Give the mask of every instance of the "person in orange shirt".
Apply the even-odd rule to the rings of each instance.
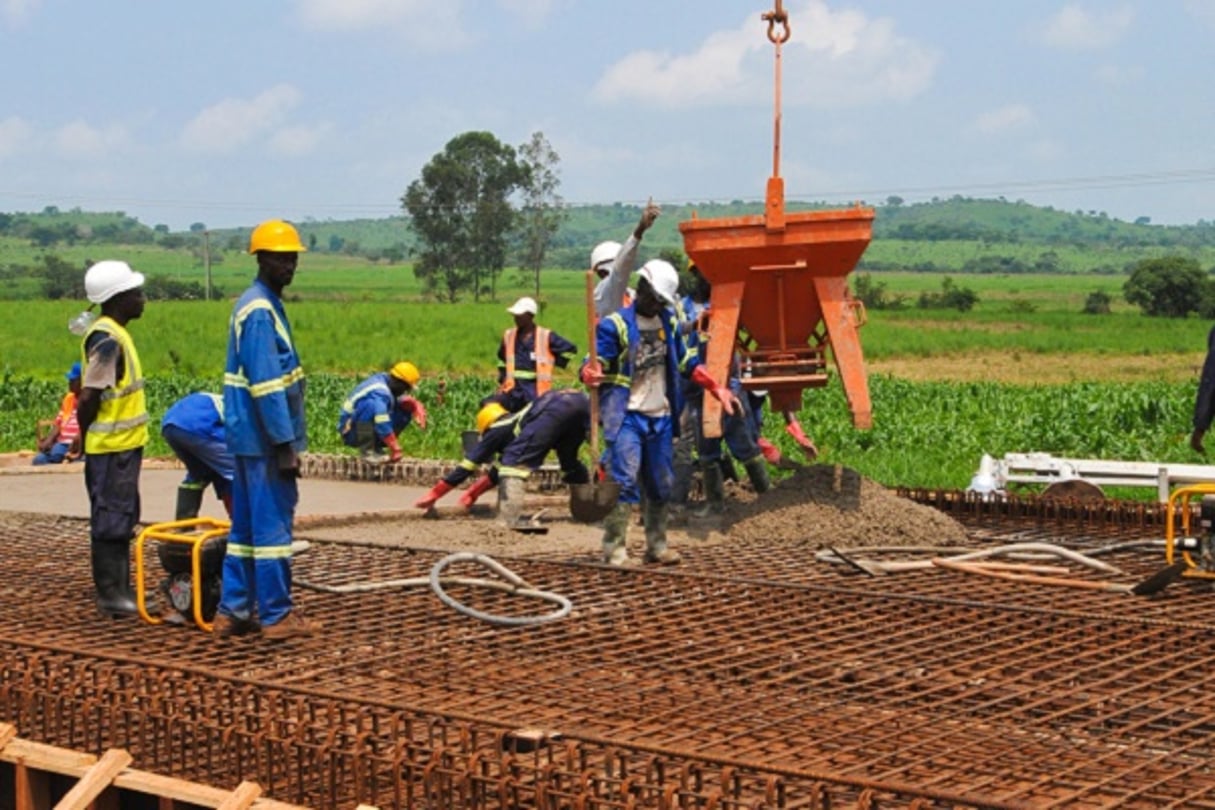
[[[60,409],[48,434],[38,441],[38,452],[31,463],[35,466],[76,461],[81,455],[80,433],[77,417],[77,398],[80,392],[81,380],[81,366],[77,361],[64,376],[68,380],[69,391],[62,399]]]

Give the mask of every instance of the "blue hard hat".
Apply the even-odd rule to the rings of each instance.
[[[65,374],[65,378],[70,381],[73,380],[80,379],[81,375],[81,366],[79,362],[76,362],[70,367],[69,371]]]

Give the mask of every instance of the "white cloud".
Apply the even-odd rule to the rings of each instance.
[[[1024,128],[1034,123],[1036,119],[1034,113],[1026,104],[1009,104],[1002,107],[980,114],[976,119],[973,125],[974,130],[983,134],[998,134],[1011,130]]]
[[[461,20],[462,0],[359,0],[298,0],[301,19],[306,26],[319,30],[336,30],[353,32],[393,30],[415,46],[429,50],[439,50],[455,48],[469,40]]]
[[[13,116],[0,121],[0,158],[10,157],[21,152],[27,144],[31,142],[33,133],[32,129],[28,123],[20,117]]]
[[[299,157],[312,153],[316,148],[327,136],[332,128],[328,123],[312,126],[293,126],[280,129],[272,135],[269,142],[272,152],[277,155],[288,157]]]
[[[1134,20],[1134,11],[1127,5],[1091,12],[1076,4],[1070,4],[1065,6],[1048,21],[1043,29],[1042,38],[1049,45],[1063,49],[1094,49],[1106,47],[1116,43],[1129,29]]]
[[[791,39],[783,46],[783,102],[824,107],[837,107],[911,98],[929,87],[940,57],[936,52],[897,33],[891,20],[884,18],[871,19],[853,10],[833,11],[821,0],[809,0],[798,9],[789,9]],[[636,101],[671,108],[771,102],[773,47],[752,14],[736,28],[711,34],[694,52],[674,55],[666,52],[640,51],[629,55],[609,68],[594,88],[594,96],[604,102]]]
[[[41,5],[42,0],[0,0],[0,15],[6,21],[11,24],[21,23],[30,17],[35,10]]]
[[[290,84],[279,84],[250,99],[226,99],[203,110],[184,128],[180,140],[183,147],[191,151],[214,153],[232,152],[281,124],[289,111],[299,103],[301,92]]]
[[[92,126],[83,121],[77,120],[62,127],[54,133],[53,141],[58,154],[64,157],[74,159],[87,159],[101,157],[129,143],[128,133],[124,128],[117,126],[98,128]]]

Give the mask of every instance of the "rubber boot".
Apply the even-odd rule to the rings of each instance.
[[[631,515],[631,504],[625,503],[618,503],[604,519],[604,532],[602,544],[603,562],[616,566],[624,566],[633,564],[627,553],[627,538],[629,522]]]
[[[200,512],[204,494],[204,490],[196,487],[182,485],[178,487],[175,514],[175,520],[196,518]]]
[[[718,461],[712,460],[701,464],[702,482],[705,501],[694,513],[697,517],[704,517],[721,514],[724,510],[724,474]]]
[[[658,502],[647,500],[645,506],[645,525],[646,547],[644,559],[646,563],[657,563],[667,565],[679,564],[681,557],[679,553],[668,548],[666,535],[667,523],[667,504],[663,502]]]
[[[771,489],[771,483],[767,467],[767,461],[761,454],[745,462],[744,466],[751,484],[754,490],[757,494],[761,494]]]
[[[510,476],[502,476],[499,481],[498,519],[504,526],[513,527],[518,523],[523,513],[526,483],[524,479]]]
[[[112,618],[137,614],[138,610],[131,591],[130,578],[129,541],[102,541],[94,540],[91,544],[91,558],[93,579],[95,584],[97,608],[102,615]]]

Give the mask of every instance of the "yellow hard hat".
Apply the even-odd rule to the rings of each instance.
[[[476,424],[478,433],[483,433],[497,420],[507,413],[506,408],[497,402],[490,402],[482,407],[479,411],[476,417]]]
[[[397,363],[391,367],[389,374],[393,377],[405,382],[411,386],[416,386],[420,378],[420,373],[416,366],[410,362],[406,361],[402,361]]]
[[[253,254],[259,251],[284,252],[305,252],[306,248],[302,244],[298,233],[295,227],[285,221],[276,219],[267,221],[260,224],[252,231],[248,253]]]

